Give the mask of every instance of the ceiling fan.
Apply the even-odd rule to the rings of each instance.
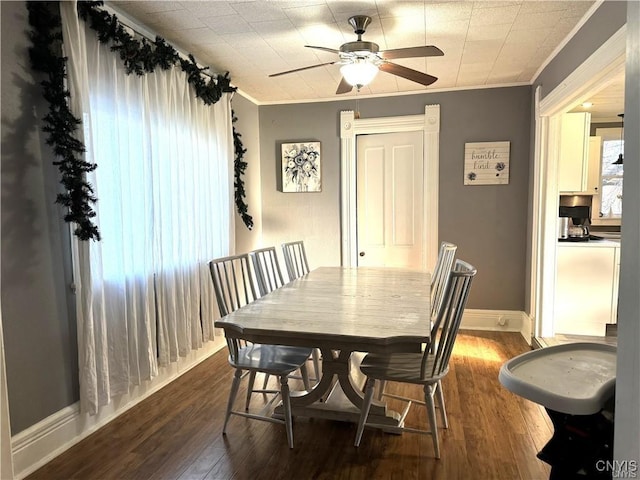
[[[355,85],[358,90],[363,86],[368,84],[375,76],[379,70],[399,76],[426,86],[435,82],[438,78],[398,64],[390,62],[389,59],[437,56],[445,55],[440,49],[434,46],[418,46],[381,51],[376,43],[362,40],[362,36],[371,22],[371,17],[363,15],[357,15],[349,18],[349,23],[354,27],[354,32],[358,37],[357,41],[348,42],[342,45],[339,50],[319,46],[305,45],[305,47],[317,49],[334,53],[339,56],[339,60],[299,68],[269,75],[269,78],[328,65],[340,64],[343,77],[337,89],[336,94],[349,93]]]

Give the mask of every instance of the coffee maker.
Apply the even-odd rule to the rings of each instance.
[[[589,228],[590,222],[590,206],[565,206],[561,205],[559,208],[558,225],[558,241],[572,241],[577,242],[584,241],[588,241],[590,236]]]

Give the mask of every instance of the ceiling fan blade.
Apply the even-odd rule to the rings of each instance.
[[[299,68],[291,70],[281,72],[269,75],[269,77],[274,77],[278,76],[297,72],[305,70],[319,67],[329,65],[335,64],[337,62],[335,61],[333,62],[329,62],[308,66]]]
[[[339,50],[331,48],[318,46],[306,45],[305,46],[305,47],[310,48],[317,49],[333,53],[338,54],[340,53]]]
[[[385,59],[407,58],[418,57],[443,56],[445,54],[439,48],[432,45],[428,46],[420,46],[387,50],[380,52],[380,56]]]
[[[391,62],[384,62],[379,65],[379,69],[381,70],[421,84],[427,86],[433,83],[437,80],[437,77],[432,76],[413,69],[408,68]]]
[[[344,77],[343,77],[340,82],[336,91],[336,94],[341,94],[350,92],[353,88],[353,86],[346,81]]]

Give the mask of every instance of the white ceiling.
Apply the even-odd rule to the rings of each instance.
[[[625,76],[622,74],[609,81],[606,82],[606,86],[591,97],[584,100],[593,104],[590,108],[579,105],[570,111],[572,112],[579,112],[586,111],[591,113],[591,122],[618,122],[622,120],[617,116],[624,112],[624,88]]]
[[[364,14],[373,18],[362,40],[377,42],[381,50],[422,45],[436,45],[445,52],[443,57],[393,60],[403,65],[439,77],[429,88],[381,71],[370,85],[361,89],[361,95],[377,95],[502,85],[529,84],[593,5],[593,1],[461,1],[399,0],[287,0],[236,1],[114,1],[107,4],[132,19],[140,26],[165,38],[181,50],[194,54],[197,60],[219,72],[229,71],[234,85],[259,104],[336,98],[335,91],[340,80],[339,65],[330,65],[272,78],[268,74],[336,60],[336,54],[303,47],[313,45],[338,49],[342,43],[357,40],[347,19],[354,14]]]

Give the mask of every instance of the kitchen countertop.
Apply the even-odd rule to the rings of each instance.
[[[586,247],[590,248],[595,247],[620,247],[620,239],[604,239],[602,240],[591,240],[583,242],[558,241],[558,247],[567,247],[569,246],[574,247]]]

